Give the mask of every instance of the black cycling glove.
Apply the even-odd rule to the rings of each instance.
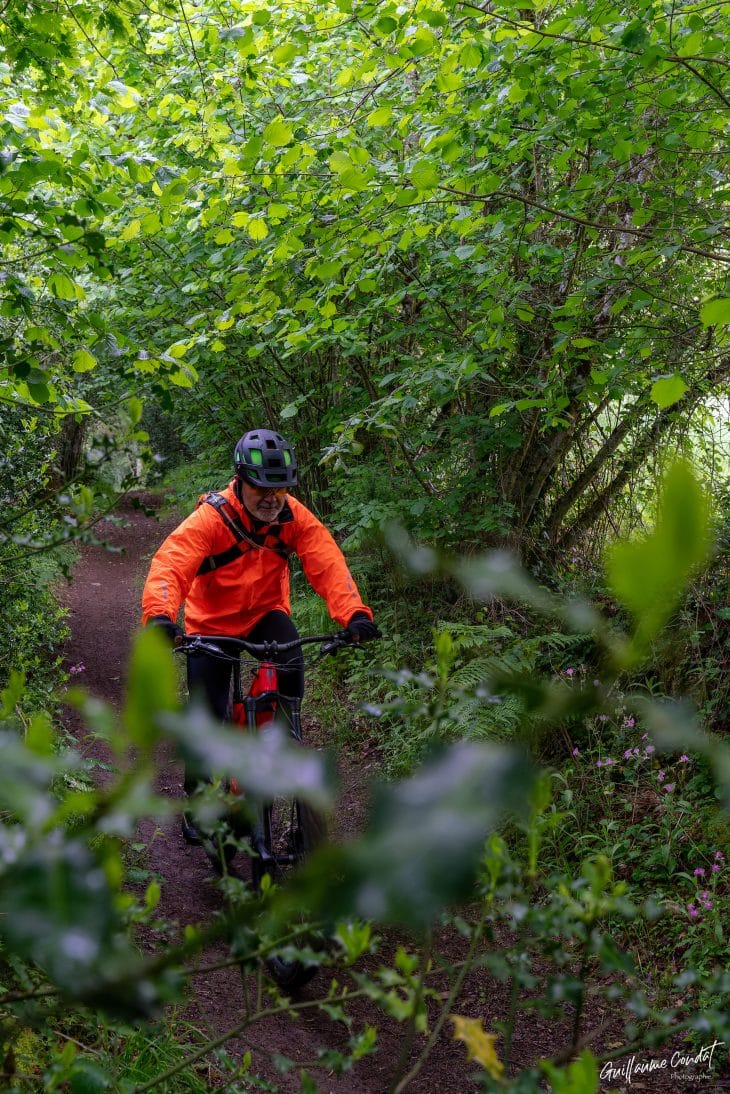
[[[381,632],[375,623],[363,612],[358,612],[353,615],[345,629],[345,633],[349,641],[355,643],[365,642],[382,637]]]
[[[182,631],[178,624],[174,622],[166,615],[156,615],[149,619],[147,625],[149,627],[154,626],[162,629],[172,645],[174,645],[176,638],[182,634]]]

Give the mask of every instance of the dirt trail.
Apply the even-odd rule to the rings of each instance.
[[[105,521],[99,533],[115,549],[84,547],[70,584],[61,595],[69,611],[71,635],[66,652],[68,664],[85,667],[76,679],[94,695],[119,708],[123,700],[130,640],[138,624],[141,588],[151,554],[177,521],[148,516],[128,503],[120,511],[121,522]],[[163,880],[159,916],[177,925],[208,922],[223,904],[208,863],[201,849],[187,846],[182,839],[177,818],[142,822],[139,838],[147,845],[147,866]],[[297,1071],[282,1076],[271,1064],[271,1054],[282,1053],[301,1064],[313,1064],[321,1047],[344,1048],[350,1031],[314,1007],[295,1020],[278,1015],[257,1024],[240,1040],[228,1044],[233,1056],[252,1051],[252,1071],[273,1082],[284,1092],[301,1090]],[[362,1061],[346,1076],[336,1076],[320,1068],[315,1073],[321,1092],[386,1092],[392,1070],[399,1055],[403,1031],[398,1023],[385,1019],[370,1003],[357,1006],[355,1030],[369,1021],[379,1025],[378,1054]],[[243,1003],[240,975],[235,967],[196,977],[186,1017],[205,1037],[219,1035],[241,1021]],[[419,1091],[477,1090],[466,1078],[455,1086],[455,1075],[465,1071],[463,1046],[445,1040],[416,1086]],[[157,790],[178,798],[182,793],[182,775],[178,765],[163,749],[158,759]],[[81,726],[72,713],[68,719],[84,751],[101,761],[99,778],[103,779],[105,755],[97,742],[84,741]],[[365,758],[348,766],[347,783],[359,787],[365,780],[369,763]],[[346,821],[353,822],[361,804],[357,794],[345,795],[346,806],[352,814]],[[302,991],[302,998],[315,999],[324,982],[319,978]],[[207,952],[206,959],[226,958],[225,950]],[[147,505],[157,504],[152,496],[143,498]]]
[[[119,708],[123,699],[129,641],[138,624],[141,587],[151,554],[177,521],[146,516],[128,503],[120,510],[121,523],[105,522],[103,534],[116,551],[86,547],[62,598],[69,608],[71,635],[67,650],[68,663],[85,666],[78,679],[92,694]],[[369,1022],[378,1027],[378,1051],[341,1077],[322,1067],[312,1069],[321,1047],[344,1048],[350,1032],[314,1006],[295,1019],[277,1014],[246,1031],[246,1036],[227,1045],[234,1059],[251,1050],[253,1071],[285,1094],[301,1090],[298,1068],[282,1076],[271,1063],[272,1054],[281,1053],[312,1070],[322,1094],[383,1094],[390,1089],[393,1070],[401,1053],[404,1029],[365,1000],[353,1004],[356,1031]],[[147,866],[162,878],[161,916],[176,925],[208,922],[222,904],[203,850],[184,845],[177,818],[142,823],[139,835],[146,846]],[[196,976],[184,1016],[201,1031],[202,1039],[221,1034],[241,1021],[243,1006],[240,973],[234,968]],[[427,1064],[408,1089],[424,1094],[465,1094],[480,1088],[468,1078],[473,1067],[466,1062],[464,1046],[451,1040],[452,1025],[447,1022]],[[454,1010],[461,1014],[481,1017],[488,1030],[509,1008],[507,988],[480,971],[467,978]],[[513,1062],[521,1067],[565,1044],[565,1028],[534,1015],[519,1020],[513,1043]],[[372,759],[349,757],[344,764],[346,827],[354,825],[362,804],[359,788],[367,779]],[[178,798],[182,794],[181,771],[164,749],[159,756],[157,790]],[[452,932],[439,932],[434,949],[451,961],[462,957],[465,944]],[[322,976],[302,991],[302,998],[315,999],[326,982]],[[71,723],[84,748],[103,761],[98,744],[83,743],[81,725]],[[382,952],[388,954],[397,942],[386,936]],[[414,1060],[425,1043],[419,1037],[410,1056]],[[207,959],[227,956],[222,949],[206,954]],[[365,967],[376,968],[380,959],[370,958]],[[249,1089],[245,1081],[234,1086],[238,1090]],[[596,1025],[607,1016],[596,1013]],[[146,504],[157,504],[153,498],[145,497]]]

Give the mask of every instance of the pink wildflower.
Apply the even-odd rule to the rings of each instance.
[[[578,757],[580,754],[579,750],[576,746],[572,751],[571,755],[574,757]]]
[[[664,780],[665,776],[665,772],[661,769],[657,774],[658,781],[662,782]]]
[[[596,767],[600,768],[601,767],[603,766],[603,761],[599,760],[596,763]]]
[[[80,674],[86,671],[86,668],[84,662],[80,662],[70,667],[69,671],[71,675],[75,675]]]
[[[608,715],[604,714],[600,714],[597,719],[601,722],[606,722],[608,719]]]
[[[574,675],[575,669],[571,667],[570,667],[565,670],[565,672],[566,676],[571,677]]]
[[[626,727],[631,728],[635,727],[635,719],[631,716],[626,719],[624,723]]]
[[[705,869],[702,867],[698,867],[694,869],[693,873],[695,877],[705,877]]]
[[[719,864],[716,863],[712,865],[711,870],[714,874],[720,872],[721,868]]]
[[[611,757],[607,757],[604,763],[604,766],[610,766],[615,764],[615,762]]]
[[[714,857],[716,861],[723,861],[724,859],[724,855],[721,851],[717,850],[714,854]]]
[[[634,757],[635,756],[639,756],[640,752],[640,749],[637,747],[636,746],[633,750]]]
[[[690,762],[690,758],[687,754],[682,754],[679,759],[680,762],[686,763]]]
[[[651,745],[647,745],[645,749],[645,755],[651,755],[655,750],[655,746]]]
[[[630,748],[624,752],[624,758],[627,759],[631,759],[633,754],[633,750]]]
[[[689,914],[691,918],[698,918],[699,913],[694,904],[690,903],[687,908]]]
[[[663,788],[664,792],[671,793],[675,788],[675,784],[673,783],[669,783],[671,784],[665,784]]]

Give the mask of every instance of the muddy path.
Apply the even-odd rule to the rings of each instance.
[[[84,666],[77,678],[92,694],[119,708],[123,700],[129,642],[138,625],[141,588],[153,552],[177,520],[147,515],[127,502],[118,513],[119,522],[104,522],[102,534],[114,548],[84,547],[71,582],[61,593],[68,610],[71,634],[66,652],[68,665]],[[294,1019],[286,1014],[271,1015],[226,1045],[235,1060],[251,1051],[251,1072],[269,1081],[266,1089],[292,1092],[301,1090],[299,1068],[306,1065],[322,1092],[385,1094],[391,1087],[393,1073],[403,1048],[404,1027],[364,999],[352,1003],[353,1033],[369,1023],[378,1027],[377,1052],[359,1061],[345,1076],[318,1065],[321,1048],[343,1049],[351,1032],[313,1005]],[[143,822],[139,834],[146,866],[161,879],[162,893],[159,911],[175,935],[187,924],[208,923],[223,902],[202,849],[185,845],[177,817]],[[181,1016],[199,1031],[200,1044],[233,1028],[243,1019],[243,991],[238,968],[227,968],[195,976]],[[452,1025],[447,1021],[425,1066],[407,1089],[424,1094],[460,1094],[478,1090],[462,1044],[452,1040]],[[487,1031],[509,1011],[508,985],[494,981],[483,969],[467,977],[453,1009],[456,1013],[481,1018]],[[565,1024],[544,1020],[536,1014],[519,1018],[513,1042],[513,1066],[522,1067],[564,1046],[571,1016],[566,1014]],[[341,811],[344,830],[356,830],[361,818],[366,786],[378,759],[369,754],[339,757],[343,786]],[[174,798],[182,795],[182,772],[169,753],[162,749],[158,758],[157,790]],[[437,931],[434,949],[447,961],[458,961],[465,953],[465,943],[452,931]],[[385,934],[379,956],[368,958],[363,967],[371,971],[391,954],[399,939]],[[326,973],[301,991],[302,1000],[315,1000],[328,982]],[[245,1078],[231,1085],[221,1076],[210,1080],[212,1089],[255,1090]],[[84,749],[103,761],[98,744],[83,742],[83,728],[70,717],[71,726]],[[297,1065],[284,1076],[275,1068],[271,1056],[282,1053]],[[408,1055],[411,1062],[419,1056],[426,1040],[418,1036]],[[218,948],[204,955],[208,963],[227,958],[224,948]],[[594,1024],[621,1025],[598,1010]],[[164,937],[145,938],[145,947],[165,945]],[[196,1035],[190,1032],[190,1049],[195,1050]],[[149,506],[157,504],[153,497],[144,497]],[[447,995],[448,982],[437,985]]]

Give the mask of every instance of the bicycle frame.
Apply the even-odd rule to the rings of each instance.
[[[289,731],[294,740],[302,743],[301,716],[301,698],[282,696],[278,688],[278,671],[275,662],[261,661],[254,674],[247,693],[243,692],[241,659],[237,659],[233,664],[232,722],[254,733],[274,723],[282,698],[287,702]],[[259,882],[263,874],[275,872],[296,865],[301,857],[297,844],[296,834],[300,829],[299,803],[292,798],[288,830],[285,835],[286,851],[274,852],[275,834],[272,828],[272,807],[264,805],[260,810],[251,835],[252,848],[258,856],[253,868]],[[240,794],[241,790],[235,779],[229,779],[229,789],[234,794]]]
[[[233,684],[232,715],[232,723],[251,730],[259,729],[275,720],[275,716],[281,699],[285,700],[289,709],[289,721],[291,734],[295,740],[301,742],[301,701],[300,697],[282,696],[278,689],[278,669],[276,663],[269,661],[260,662],[255,672],[247,693],[243,693],[241,662],[238,658],[233,664],[232,680]]]
[[[232,670],[232,698],[231,721],[241,728],[256,732],[274,722],[285,704],[289,732],[295,741],[302,743],[301,701],[299,697],[282,695],[278,689],[279,667],[271,658],[312,643],[320,643],[320,654],[333,653],[344,645],[350,645],[343,633],[299,638],[288,643],[266,642],[258,644],[228,636],[193,635],[182,638],[177,645],[178,651],[187,654],[200,653],[230,661]],[[252,860],[253,883],[260,885],[263,876],[283,873],[300,863],[307,850],[303,805],[295,798],[267,802],[259,808],[251,836],[251,844],[255,855]],[[241,655],[244,651],[260,659],[248,689],[244,692]],[[235,779],[230,779],[228,786],[233,795],[241,795],[241,790]],[[287,800],[287,817],[282,811],[281,802]],[[236,647],[234,654],[226,651]],[[221,649],[220,643],[228,648]]]

